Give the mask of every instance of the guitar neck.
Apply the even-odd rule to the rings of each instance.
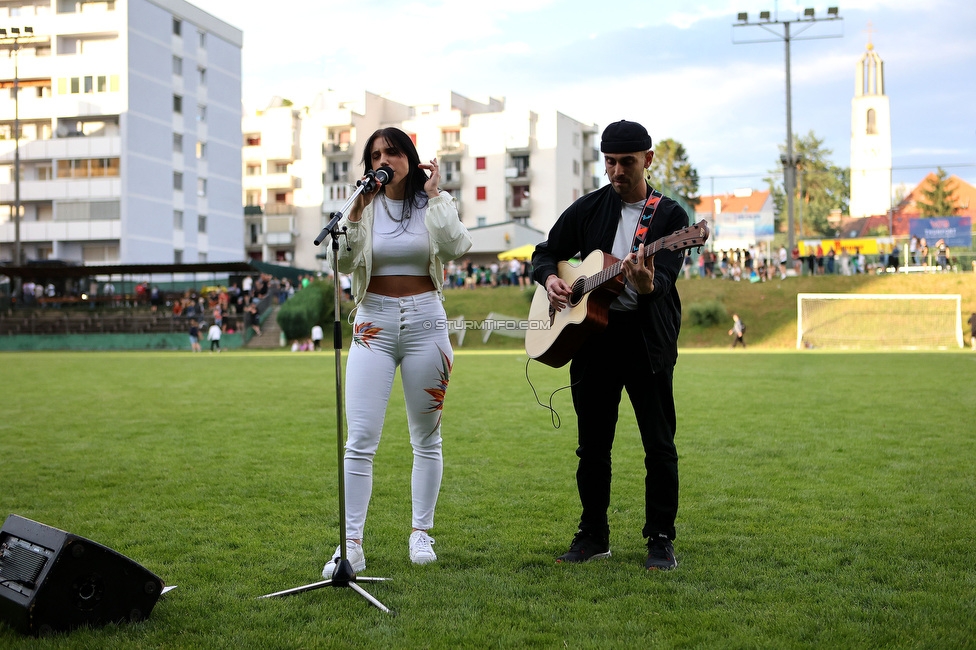
[[[584,283],[584,292],[590,292],[613,280],[618,276],[622,274],[622,269],[623,261],[621,260],[603,269],[602,271],[587,278]],[[668,237],[663,237],[644,247],[644,257],[647,258],[657,253],[663,246]]]

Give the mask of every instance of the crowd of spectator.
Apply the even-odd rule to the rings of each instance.
[[[877,254],[867,255],[858,247],[851,252],[842,247],[839,252],[829,245],[826,249],[820,244],[802,254],[798,246],[788,252],[784,245],[774,252],[759,245],[744,249],[719,250],[715,251],[703,250],[695,260],[689,251],[685,257],[683,271],[686,278],[693,277],[697,265],[697,274],[702,278],[720,278],[738,281],[743,279],[753,282],[760,282],[792,275],[843,275],[847,276],[892,271],[897,272],[903,264],[897,244],[880,244]],[[941,238],[931,251],[923,238],[913,237],[909,245],[909,265],[923,267],[927,270],[947,271],[953,267],[950,249]]]
[[[522,288],[532,288],[531,269],[531,262],[522,260],[512,260],[500,263],[495,261],[488,264],[475,265],[470,259],[461,259],[456,262],[452,261],[445,266],[445,279],[444,288],[460,288],[473,289],[477,287],[518,286]]]

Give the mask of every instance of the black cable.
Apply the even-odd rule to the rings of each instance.
[[[529,358],[526,362],[525,373],[526,379],[533,393],[538,405],[550,411],[551,415],[551,421],[554,429],[559,429],[561,425],[561,420],[557,412],[552,406],[553,399],[556,393],[572,387],[576,383],[561,387],[552,392],[549,397],[549,405],[543,404],[540,400],[537,392],[529,377],[528,370],[529,363],[534,359]]]

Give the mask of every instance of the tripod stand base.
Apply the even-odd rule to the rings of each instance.
[[[391,578],[369,577],[357,577],[348,560],[342,559],[337,566],[332,579],[325,580],[260,596],[260,598],[268,598],[289,596],[326,587],[348,587],[363,597],[371,604],[386,613],[395,614],[381,602],[359,586],[357,582],[371,583],[389,581]]]

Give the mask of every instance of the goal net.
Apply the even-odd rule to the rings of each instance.
[[[960,295],[908,294],[827,294],[799,293],[797,297],[797,348],[858,349],[946,349],[963,346]]]

